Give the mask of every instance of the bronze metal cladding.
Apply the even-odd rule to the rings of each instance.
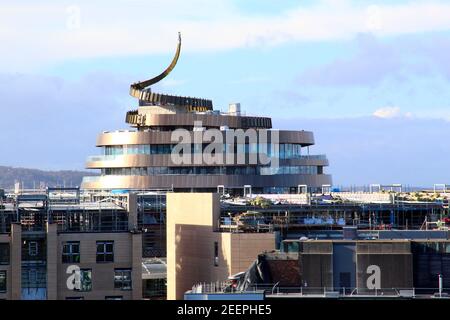
[[[215,189],[219,185],[223,185],[229,188],[241,188],[245,185],[250,185],[255,188],[260,187],[290,187],[305,184],[309,186],[319,186],[331,183],[331,175],[326,174],[316,175],[309,175],[297,174],[295,175],[269,175],[265,176],[251,175],[164,175],[142,176],[119,176],[111,175],[92,177],[91,180],[83,182],[83,189],[151,189],[180,188],[192,188],[196,189],[203,188]]]
[[[143,131],[134,131],[124,132],[119,131],[115,132],[109,132],[103,133],[98,136],[96,145],[100,146],[134,144],[167,144],[176,143],[171,140],[172,136],[172,132],[168,131],[151,131],[147,132]],[[308,131],[291,131],[279,130],[279,143],[295,143],[300,144],[303,146],[309,146],[314,144],[314,137],[312,132]],[[268,136],[268,142],[271,142],[269,134]],[[193,131],[189,133],[193,136]]]
[[[203,114],[193,113],[161,114],[146,114],[148,115],[139,114],[138,110],[128,111],[126,117],[126,122],[132,124],[143,126],[172,126],[175,124],[179,126],[192,126],[195,121],[202,121],[202,126],[219,128],[221,126],[227,126],[232,129],[243,128],[241,129],[254,128],[259,128],[272,129],[272,123],[271,118],[265,117],[236,116],[230,115]]]
[[[172,167],[192,167],[192,164],[174,164],[170,154],[154,154],[150,155],[136,154],[115,156],[113,160],[106,159],[108,158],[88,161],[85,168],[92,169],[112,168],[153,167],[163,166]],[[328,159],[316,159],[302,158],[300,159],[283,159],[279,160],[281,166],[328,166]],[[236,166],[236,163],[224,163],[220,166]],[[261,164],[258,158],[258,164]],[[206,165],[203,162],[202,165]]]

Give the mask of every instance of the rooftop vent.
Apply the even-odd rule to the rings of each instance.
[[[241,108],[240,103],[232,103],[230,104],[229,105],[229,110],[228,110],[230,114],[238,116],[241,114]]]

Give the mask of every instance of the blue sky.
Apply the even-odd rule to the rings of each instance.
[[[181,58],[171,75],[155,87],[154,91],[211,98],[216,108],[226,110],[229,102],[240,102],[246,114],[260,114],[273,117],[275,126],[281,128],[313,130],[318,144],[310,151],[328,154],[335,185],[381,183],[400,183],[422,186],[450,182],[447,160],[450,156],[447,140],[450,128],[450,1],[349,1],[201,0],[183,1],[179,0],[55,1],[44,0],[39,2],[25,0],[20,2],[4,1],[0,3],[0,104],[0,141],[2,148],[0,164],[48,169],[83,169],[86,156],[97,153],[94,145],[97,134],[103,130],[126,128],[123,115],[137,103],[128,96],[129,83],[158,74],[170,61],[175,49],[178,30],[182,33],[183,42]]]

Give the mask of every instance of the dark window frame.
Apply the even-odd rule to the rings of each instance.
[[[103,240],[101,241],[97,241],[96,244],[96,262],[99,263],[113,263],[114,261],[114,241],[112,240]],[[108,250],[108,246],[111,246],[111,250]],[[99,246],[103,249],[99,251]]]
[[[118,268],[114,269],[114,287],[115,289],[119,289],[123,291],[131,291],[132,289],[132,269],[130,268]],[[129,273],[129,279],[125,279],[125,273]],[[118,280],[117,278],[119,275],[120,279]]]
[[[39,243],[36,241],[29,241],[28,244],[28,255],[31,257],[35,257],[39,255]]]
[[[8,243],[0,243],[0,265],[9,265],[10,263],[10,244]]]
[[[81,261],[80,245],[80,241],[65,241],[67,242],[63,242],[62,251],[62,263],[80,263]],[[74,249],[73,251],[75,244],[78,248],[78,252],[74,252]],[[70,249],[68,252],[64,252],[66,247]]]

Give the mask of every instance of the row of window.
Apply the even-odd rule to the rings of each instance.
[[[286,166],[272,167],[250,166],[231,167],[221,166],[210,166],[208,167],[143,167],[121,168],[106,168],[101,170],[101,175],[121,175],[130,176],[165,175],[267,175],[290,174],[322,174],[323,170],[323,166]]]
[[[132,290],[132,273],[131,269],[114,269],[114,289],[127,290]],[[92,269],[83,268],[85,269],[80,269],[80,277],[79,279],[80,283],[79,287],[75,287],[75,289],[73,290],[86,292],[92,290],[93,279],[92,278]]]
[[[69,241],[63,243],[62,258],[62,263],[81,263],[80,252],[80,241]],[[105,262],[114,262],[114,241],[96,241],[96,262],[100,263]]]
[[[114,288],[122,290],[132,290],[132,273],[131,269],[114,269]],[[79,278],[80,287],[75,287],[75,291],[82,291],[84,292],[92,290],[92,269],[80,269]],[[7,270],[0,270],[0,293],[5,293],[7,290]]]
[[[259,153],[266,154],[271,157],[278,157],[281,159],[295,159],[301,157],[301,144],[278,144],[278,151],[272,144],[235,144],[232,146],[224,144],[219,146],[223,150],[223,153],[229,153],[231,146],[233,149],[233,153]],[[151,145],[137,144],[135,145],[127,145],[105,146],[103,154],[108,156],[123,155],[132,155],[141,154],[145,155],[162,154],[171,154],[175,144],[155,144]],[[202,144],[200,151],[200,145],[191,144],[189,149],[191,153],[203,152],[209,144]],[[216,150],[220,149],[218,144],[211,144],[217,147]]]

